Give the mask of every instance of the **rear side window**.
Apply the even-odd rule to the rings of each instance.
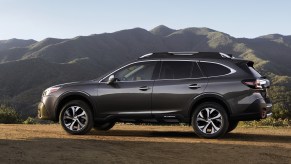
[[[207,76],[217,76],[229,74],[231,71],[230,69],[222,65],[214,63],[203,62],[199,62],[199,64],[203,71]]]
[[[161,70],[160,75],[160,79],[179,79],[190,78],[194,78],[201,77],[202,75],[200,70],[196,62],[188,61],[163,61]]]

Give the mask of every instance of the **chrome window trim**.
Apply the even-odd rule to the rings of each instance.
[[[203,74],[203,70],[202,73],[204,77],[194,78],[190,78],[172,79],[162,79],[150,80],[146,80],[128,81],[118,81],[121,82],[134,82],[149,81],[153,81],[170,80],[185,80],[190,79],[188,80],[194,79],[192,80],[198,79],[202,79],[206,78],[217,77],[226,76],[232,74],[236,72],[236,70],[224,64],[216,62],[208,61],[204,61],[194,60],[196,59],[191,60],[181,59],[182,60],[176,59],[172,59],[174,60],[168,59],[158,59],[154,60],[148,60],[136,61],[125,65],[120,68],[115,70],[107,75],[105,77],[98,81],[98,83],[107,83],[101,81],[105,79],[108,77],[118,71],[128,66],[133,64],[145,62],[160,61],[183,61],[196,62],[212,63],[220,65],[225,67],[229,69],[230,71],[230,73],[222,75],[212,76],[207,76]],[[202,70],[199,65],[199,63],[198,64],[199,69],[200,67],[200,71]]]
[[[175,59],[171,60],[172,59],[164,59],[166,60],[160,59],[156,59],[154,60],[148,60],[136,61],[125,65],[120,68],[115,70],[107,75],[105,77],[98,81],[98,83],[105,83],[107,82],[102,82],[102,80],[106,79],[108,77],[118,71],[130,65],[143,62],[147,62],[158,61],[185,61],[196,62],[199,60],[186,60],[180,59],[182,60],[177,59],[179,60]],[[138,82],[136,81],[118,81],[121,82]],[[153,80],[137,80],[140,81],[155,81]],[[173,79],[176,80],[178,79]]]

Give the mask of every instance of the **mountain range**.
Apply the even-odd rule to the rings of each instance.
[[[176,30],[162,25],[148,31],[141,28],[137,28],[119,31],[112,33],[95,34],[87,36],[80,36],[70,39],[47,38],[41,41],[13,39],[0,41],[0,104],[7,104],[15,107],[20,114],[24,117],[36,115],[36,107],[40,99],[42,91],[50,86],[60,83],[93,79],[120,65],[135,59],[144,54],[152,52],[179,51],[217,51],[232,54],[236,57],[247,59],[254,61],[257,69],[272,80],[272,84],[276,90],[276,97],[274,103],[284,102],[287,107],[291,107],[291,97],[285,96],[291,89],[291,36],[285,36],[278,34],[272,34],[250,39],[251,38],[236,38],[228,34],[207,28],[198,28],[194,27]]]

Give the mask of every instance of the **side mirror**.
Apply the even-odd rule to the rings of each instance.
[[[116,80],[116,79],[114,75],[110,75],[108,79],[107,84],[109,85],[115,82]]]

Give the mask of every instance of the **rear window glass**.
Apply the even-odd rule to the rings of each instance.
[[[193,63],[192,76],[190,77],[194,78],[198,78],[203,77],[203,76],[199,67],[197,63],[195,62]]]
[[[175,79],[190,78],[193,66],[193,62],[181,61],[165,61],[162,63],[162,67],[160,75],[160,79]]]
[[[163,61],[161,70],[160,75],[160,79],[176,79],[193,78],[197,78],[202,77],[202,74],[196,62],[188,61]]]
[[[232,71],[228,68],[222,65],[214,63],[202,62],[199,63],[199,64],[201,67],[204,73],[208,76],[214,76],[225,75],[231,72]]]

